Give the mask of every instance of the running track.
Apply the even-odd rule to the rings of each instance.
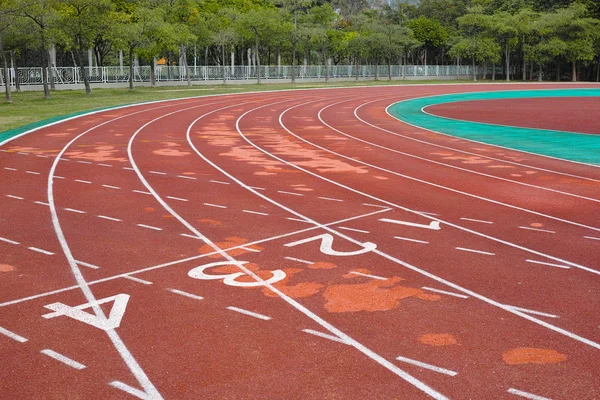
[[[389,104],[412,97],[480,90],[554,88],[558,85],[443,85],[294,91],[195,98],[108,110],[49,126],[0,146],[0,347],[2,363],[1,398],[377,399],[464,398],[594,399],[600,392],[599,356],[600,352],[600,168],[527,154],[440,135],[406,125],[384,113]]]

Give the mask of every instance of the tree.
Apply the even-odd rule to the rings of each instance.
[[[494,13],[492,21],[492,30],[497,38],[502,42],[504,46],[505,68],[506,81],[510,81],[510,61],[511,47],[516,45],[518,42],[518,38],[519,32],[514,16],[506,11]]]
[[[428,51],[441,46],[445,43],[448,37],[448,33],[447,29],[443,27],[437,19],[426,18],[422,16],[411,21],[406,25],[412,30],[414,37],[420,42],[423,51],[422,64],[427,66],[427,59]]]
[[[260,47],[260,43],[266,40],[272,32],[274,32],[277,26],[281,21],[279,12],[274,9],[254,9],[241,16],[239,20],[238,28],[243,35],[253,37],[255,44],[255,52],[257,64],[257,83],[261,84],[261,66],[259,53]]]
[[[5,85],[5,98],[8,103],[12,103],[12,97],[10,85],[10,79],[8,71],[8,67],[6,57],[4,50],[4,42],[5,36],[12,25],[16,20],[23,8],[27,6],[27,4],[19,3],[7,0],[0,0],[0,58],[2,62],[3,70],[3,78]]]

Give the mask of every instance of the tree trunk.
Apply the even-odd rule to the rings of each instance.
[[[538,81],[541,82],[542,82],[543,78],[542,72],[543,72],[542,68],[542,64],[540,62],[539,66],[538,75]]]
[[[328,83],[329,81],[329,71],[327,59],[327,54],[325,46],[324,42],[322,46],[323,62],[325,70],[325,83]]]
[[[41,50],[42,72],[42,80],[43,86],[44,96],[45,100],[50,98],[50,92],[48,82],[48,64],[47,59],[48,61],[47,53],[46,49],[42,48]],[[42,38],[42,43],[44,43],[43,39]]]
[[[150,77],[151,83],[151,87],[156,87],[156,77],[155,66],[155,62],[154,57],[151,61],[151,65],[150,66],[151,70]]]
[[[525,46],[523,45],[525,41],[525,40],[524,36],[521,41],[522,45],[522,56],[523,58],[522,63],[523,61],[522,70],[522,78],[523,82],[526,82],[527,80],[527,64],[525,54]]]
[[[222,48],[222,56],[223,60],[222,64],[223,80],[223,85],[227,84],[226,83],[226,72],[225,53],[225,46],[223,43]]]
[[[577,70],[576,61],[573,61],[572,64],[572,82],[576,82],[577,80]]]
[[[487,61],[485,61],[483,67],[482,80],[487,80]]]
[[[11,66],[14,73],[15,88],[16,92],[20,92],[21,90],[20,85],[20,81],[18,71],[18,67],[16,61],[15,52],[14,50],[10,52],[11,56]]]
[[[259,49],[259,39],[258,34],[259,33],[255,32],[255,44],[256,52],[255,56],[256,56],[257,84],[261,84],[261,73],[260,68],[261,68],[260,64]]]
[[[54,71],[55,65],[53,61],[52,54],[52,50],[48,48],[49,70],[49,74],[50,90],[53,91],[56,89],[55,86],[55,80]]]
[[[476,66],[475,57],[472,57],[472,61],[473,75],[473,81],[476,82],[477,80],[476,70]]]
[[[495,81],[496,79],[496,67],[494,62],[492,65],[492,81]]]
[[[355,66],[356,70],[355,81],[358,81],[359,77],[359,58],[357,55],[355,58]]]
[[[133,62],[134,46],[129,45],[129,90],[132,91],[134,90],[134,64]]]
[[[295,70],[297,51],[297,41],[294,40],[292,44],[292,62],[291,69],[292,67],[291,76],[291,83],[295,83],[296,81]]]
[[[391,67],[391,59],[388,58],[388,80],[390,81],[392,80]]]
[[[78,50],[79,51],[75,51],[77,59],[77,63],[79,64],[80,72],[84,81],[84,83],[85,91],[86,95],[91,95],[91,89],[89,80],[88,76],[83,60],[83,54],[85,54],[85,49],[81,48],[81,45]]]
[[[8,67],[6,57],[3,48],[3,44],[1,36],[0,39],[0,58],[2,59],[3,67],[3,72],[5,87],[5,96],[6,100],[8,103],[12,103],[12,96],[10,84],[10,80],[8,71]]]
[[[378,81],[378,71],[379,59],[377,58],[376,57],[375,64],[374,81]]]
[[[510,48],[508,38],[506,42],[505,53],[505,58],[506,72],[505,70],[506,76],[506,80],[507,82],[510,81]]]

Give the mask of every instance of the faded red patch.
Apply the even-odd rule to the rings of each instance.
[[[152,207],[145,207],[144,210],[148,212],[153,212],[154,210],[154,208]]]
[[[547,364],[558,363],[566,360],[567,356],[555,350],[538,348],[516,348],[508,351],[503,354],[502,357],[505,363],[512,365],[525,364]]]
[[[196,173],[194,172],[183,172],[182,175],[186,175],[187,176],[192,175],[196,175]]]
[[[43,136],[50,137],[59,137],[59,138],[63,137],[67,137],[71,135],[71,133],[50,133]]]
[[[15,271],[17,269],[13,266],[8,264],[0,264],[0,273],[9,272]]]
[[[222,223],[220,221],[209,218],[203,218],[198,220],[199,222],[207,224],[214,226],[220,226]]]
[[[431,334],[426,334],[419,337],[419,342],[426,345],[435,346],[444,346],[453,345],[458,343],[456,339],[453,335],[446,333],[429,333]]]
[[[337,265],[332,263],[326,262],[316,262],[307,266],[310,269],[332,269],[337,268]]]
[[[388,180],[388,178],[383,176],[374,176],[375,179],[382,180]]]
[[[102,162],[112,161],[127,162],[127,157],[121,157],[118,155],[122,154],[121,150],[116,149],[115,146],[105,145],[100,145],[93,148],[93,150],[89,151],[76,150],[64,153],[65,155],[74,159],[89,160],[87,161]]]
[[[325,285],[314,282],[301,282],[294,285],[288,285],[293,276],[298,273],[304,270],[297,268],[287,268],[282,270],[286,273],[286,278],[272,285],[288,296],[294,298],[302,298],[309,297],[319,292]],[[263,291],[266,296],[273,297],[277,297],[277,294],[274,293],[267,288],[263,288]]]
[[[177,147],[181,147],[181,145],[177,143],[173,142],[164,142],[165,147],[161,149],[155,150],[154,149],[153,154],[164,156],[177,157],[182,157],[190,154],[190,152],[182,151],[176,148]]]
[[[441,296],[435,294],[431,294],[423,293],[417,296],[417,297],[422,300],[431,301],[439,301],[441,298]]]

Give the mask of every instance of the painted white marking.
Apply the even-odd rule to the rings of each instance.
[[[413,211],[420,214],[422,214],[435,216],[439,216],[440,215],[435,213],[429,212],[417,211]]]
[[[526,262],[544,265],[554,267],[565,269],[569,269],[572,267],[568,266],[551,263],[544,262],[533,260],[531,260],[527,259]]]
[[[43,205],[45,206],[49,206],[49,204],[44,202],[38,201],[34,201],[35,204]]]
[[[243,266],[249,261],[239,261],[234,259],[226,253],[221,253],[233,261],[224,261],[208,263],[194,268],[188,272],[188,276],[194,279],[205,280],[223,280],[223,283],[230,286],[239,287],[253,287],[269,285],[285,279],[286,275],[284,271],[278,270],[269,271],[274,275],[266,281],[247,272],[246,271]],[[224,266],[229,265],[238,267],[242,272],[223,274],[207,274],[203,271],[213,267]],[[250,275],[256,280],[252,281],[241,282],[236,280],[237,278],[246,275]]]
[[[48,158],[48,156],[44,155],[36,155],[36,157],[44,158]]]
[[[527,392],[526,392],[512,388],[509,388],[507,391],[508,393],[525,398],[533,400],[550,400],[552,399],[548,398],[540,396]]]
[[[263,191],[267,189],[261,187],[257,187],[249,186],[251,188],[255,190],[259,190]]]
[[[150,171],[148,172],[152,174],[163,175],[167,175],[167,173],[163,172],[154,171]]]
[[[134,192],[147,195],[151,195],[151,193],[143,191],[137,190],[131,190]]]
[[[559,318],[559,316],[552,314],[537,311],[519,307],[507,305],[510,308],[519,311],[529,314],[542,316],[552,318]]]
[[[300,219],[291,217],[287,217],[289,218],[285,218],[292,221],[296,221],[305,223],[309,223],[310,224],[311,222],[304,219]]]
[[[92,164],[92,162],[86,161],[82,161],[81,160],[77,161],[78,163],[87,164]]]
[[[455,249],[463,251],[471,252],[480,254],[489,255],[496,255],[493,253],[482,251],[471,249],[459,247],[456,247]]]
[[[304,196],[303,194],[291,192],[283,191],[276,191],[279,193],[291,195],[298,196]]]
[[[438,293],[465,299],[469,298],[469,296],[464,295],[451,292],[433,288],[427,287],[422,287],[423,290],[425,290]]]
[[[596,237],[584,236],[584,238],[594,240],[600,240],[600,238]]]
[[[292,257],[283,257],[288,260],[295,261],[302,263],[312,265],[310,264],[314,264],[314,262],[309,261]]]
[[[363,203],[364,206],[367,206],[381,208],[389,208],[386,206],[378,205],[366,203]]]
[[[323,200],[339,202],[343,202],[344,200],[334,198],[324,197],[318,197],[318,198]]]
[[[170,196],[166,196],[166,198],[179,201],[185,202],[189,201],[187,199],[175,197]]]
[[[6,238],[0,237],[0,241],[2,241],[10,244],[19,245],[20,243]]]
[[[380,221],[390,223],[407,226],[433,230],[440,230],[440,222],[438,221],[432,221],[427,225],[397,220],[385,218],[383,218],[378,221]]]
[[[87,212],[79,210],[70,208],[64,208],[65,211],[75,212],[76,213],[84,214]]]
[[[321,332],[310,329],[303,329],[302,331],[306,333],[330,340],[344,344],[349,345],[349,343],[343,339],[339,337]]]
[[[261,252],[261,250],[256,249],[249,247],[244,246],[240,246],[239,248],[250,252]]]
[[[283,245],[286,247],[291,247],[295,246],[309,242],[319,240],[321,240],[320,251],[325,254],[335,256],[350,256],[357,255],[369,252],[374,250],[378,247],[375,243],[367,242],[359,244],[363,248],[355,251],[345,252],[336,251],[332,249],[333,237],[331,234],[326,233],[326,234],[319,235],[289,243]]]
[[[519,226],[520,229],[530,230],[534,231],[550,233],[557,233],[554,231],[547,230],[534,228],[529,227]]]
[[[396,239],[413,242],[425,244],[429,244],[429,242],[415,239],[402,237],[396,236],[393,237]]]
[[[56,175],[52,178],[55,179],[61,179],[63,180],[67,178],[60,176],[56,176]]]
[[[260,212],[249,210],[242,210],[242,212],[253,214],[261,215],[266,216],[270,215],[267,213]]]
[[[149,395],[145,392],[119,381],[113,381],[109,383],[109,385],[114,387],[142,400],[151,400],[152,396]]]
[[[33,251],[41,253],[47,255],[54,255],[54,253],[52,252],[41,249],[34,247],[29,247],[27,248]]]
[[[371,233],[368,231],[352,228],[339,226],[338,229],[340,229],[350,231],[362,233]]]
[[[388,278],[378,276],[369,274],[367,274],[355,271],[351,271],[350,274],[352,274],[367,277],[378,280],[387,280]]]
[[[92,182],[90,181],[75,179],[75,183],[76,182],[87,184],[91,184]]]
[[[24,155],[28,156],[29,154],[30,153],[21,152],[17,152],[17,154]]]
[[[493,222],[481,220],[468,218],[459,218],[462,220],[470,221],[475,222],[487,224],[493,224]]]
[[[221,208],[228,208],[225,206],[219,205],[208,203],[203,203],[204,205],[212,207]]]
[[[17,169],[8,167],[4,167],[5,170],[13,171],[17,171]]]
[[[116,218],[100,215],[99,215],[96,217],[112,221],[120,222],[123,220]]]
[[[106,167],[113,167],[113,165],[100,163],[97,165],[101,166]]]
[[[162,228],[160,228],[143,224],[136,224],[137,226],[153,230],[162,231]]]
[[[6,197],[7,197],[20,200],[24,200],[24,198],[22,197],[11,195],[6,195]]]
[[[64,158],[59,158],[60,161],[65,161],[66,162],[70,161],[70,159]]]
[[[197,300],[203,300],[204,298],[200,296],[196,295],[186,292],[177,289],[169,288],[167,290],[173,293],[174,293],[190,298]]]
[[[41,353],[46,355],[73,368],[79,370],[85,369],[87,367],[86,366],[76,361],[72,360],[72,359],[54,351],[49,349],[45,349],[40,351]]]
[[[41,173],[40,172],[32,171],[26,171],[26,173],[36,175],[41,175]]]
[[[92,264],[77,260],[76,261],[77,264],[88,268],[94,269],[98,269],[101,267]]]
[[[17,334],[2,327],[0,327],[0,334],[2,334],[18,342],[23,343],[27,342],[29,340]]]
[[[177,175],[178,178],[188,179],[192,180],[196,180],[198,178],[194,177],[181,175]]]
[[[62,316],[66,316],[79,321],[90,325],[102,330],[109,331],[119,327],[127,306],[130,296],[122,293],[116,295],[96,300],[73,307],[60,302],[44,305],[44,307],[55,312],[41,315],[43,318],[48,319]],[[91,314],[83,310],[89,308],[94,308],[111,301],[114,302],[108,317]]]
[[[180,236],[188,237],[189,238],[201,240],[201,238],[196,236],[185,233],[181,233],[183,234],[180,234]]]
[[[228,182],[226,182],[214,180],[209,180],[209,182],[220,184],[227,185],[231,184]]]
[[[150,285],[154,283],[152,282],[135,277],[128,275],[124,275],[123,278],[146,285]]]
[[[227,309],[233,311],[246,315],[259,319],[264,320],[269,320],[272,318],[271,317],[260,314],[254,312],[239,308],[231,306],[228,306]]]
[[[135,171],[134,170],[134,169],[129,167],[122,167],[122,169],[127,170]]]
[[[115,189],[122,189],[119,187],[108,185],[103,184],[102,186],[106,188]]]
[[[399,356],[395,359],[403,362],[413,365],[429,370],[451,376],[455,376],[459,373],[446,369],[429,364],[425,363],[412,359],[407,358],[405,357]]]

